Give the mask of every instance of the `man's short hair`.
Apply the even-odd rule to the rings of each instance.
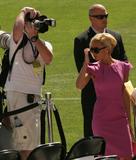
[[[90,6],[89,9],[89,16],[93,15],[94,10],[97,8],[103,8],[105,10],[107,9],[101,4],[94,4]]]

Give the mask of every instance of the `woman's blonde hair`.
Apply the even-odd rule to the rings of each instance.
[[[111,34],[107,33],[99,33],[95,35],[91,40],[89,46],[91,49],[92,44],[96,43],[100,43],[103,47],[107,47],[112,51],[115,46],[116,46],[117,42],[116,40]]]

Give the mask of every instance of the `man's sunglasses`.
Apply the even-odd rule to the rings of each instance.
[[[100,48],[94,47],[95,48],[92,47],[91,46],[90,51],[91,53],[95,53],[98,54],[101,50],[107,48],[105,47]]]
[[[91,17],[95,17],[94,18],[102,20],[102,19],[106,18],[107,19],[108,18],[108,14],[104,14],[106,15],[91,15]]]

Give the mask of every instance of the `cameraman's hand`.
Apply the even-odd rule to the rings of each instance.
[[[25,27],[25,31],[26,31],[29,38],[31,39],[31,37],[38,35],[38,30],[34,27],[33,23],[29,22],[26,22]]]
[[[35,29],[34,30],[32,25],[31,28],[32,26],[31,30],[29,25],[29,28],[27,25],[27,21],[25,19],[27,14],[29,13],[30,18],[34,19],[34,18],[40,14],[40,12],[35,9],[31,7],[26,7],[22,8],[20,12],[17,16],[14,24],[13,31],[13,39],[15,43],[18,43],[21,37],[23,36],[25,28],[27,28],[28,32],[29,33],[33,35],[35,35],[35,32],[37,35],[37,31]]]
[[[23,14],[25,15],[29,13],[30,13],[30,18],[33,19],[38,15],[39,17],[40,13],[40,12],[35,9],[31,7],[25,7],[21,9],[21,12],[25,13]]]

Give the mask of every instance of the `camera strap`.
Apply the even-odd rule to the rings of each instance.
[[[1,114],[0,117],[0,122],[1,122],[3,118],[11,116],[17,114],[30,110],[40,105],[38,102],[34,102],[36,103],[33,103],[24,107],[11,111],[6,112]]]
[[[28,37],[28,42],[29,42],[32,50],[33,58],[29,60],[28,61],[26,56],[25,58],[24,46],[22,52],[22,55],[23,59],[26,64],[33,64],[34,60],[35,61],[39,54],[38,49],[37,51],[36,47],[34,47],[32,43]],[[25,55],[27,56],[27,54]]]
[[[12,70],[14,61],[15,59],[15,57],[19,49],[23,48],[26,44],[28,39],[25,33],[23,36],[23,38],[21,42],[15,51],[12,57],[9,67],[9,81],[10,79]]]
[[[23,47],[22,55],[24,62],[28,64],[33,64],[33,67],[36,68],[40,68],[43,66],[38,65],[38,67],[34,67],[37,65],[36,60],[39,54],[38,49],[37,51],[36,46],[34,49],[34,45],[33,47],[31,40],[30,42],[30,39],[27,38],[27,40],[28,40],[30,44],[32,49],[33,57],[34,59],[31,61],[27,61],[25,58],[24,53],[24,49]],[[42,85],[46,84],[45,83],[46,75],[45,65],[44,64],[42,71],[43,69],[43,78]],[[34,72],[34,73],[38,72],[37,71],[35,71],[39,69],[35,69]]]
[[[30,110],[39,106],[40,105],[42,104],[37,102],[36,102],[34,103],[33,103],[24,107],[8,112],[7,112],[0,114],[0,122],[2,122],[2,120],[6,117],[7,117],[17,114]],[[55,105],[54,104],[53,111],[57,125],[57,126],[59,133],[61,141],[61,142],[65,148],[66,149],[67,147],[66,140],[64,132],[61,121],[59,113]],[[44,144],[45,142],[45,133],[46,129],[45,131],[46,127],[45,118],[47,112],[47,108],[46,110],[42,110],[41,113],[41,144]]]

